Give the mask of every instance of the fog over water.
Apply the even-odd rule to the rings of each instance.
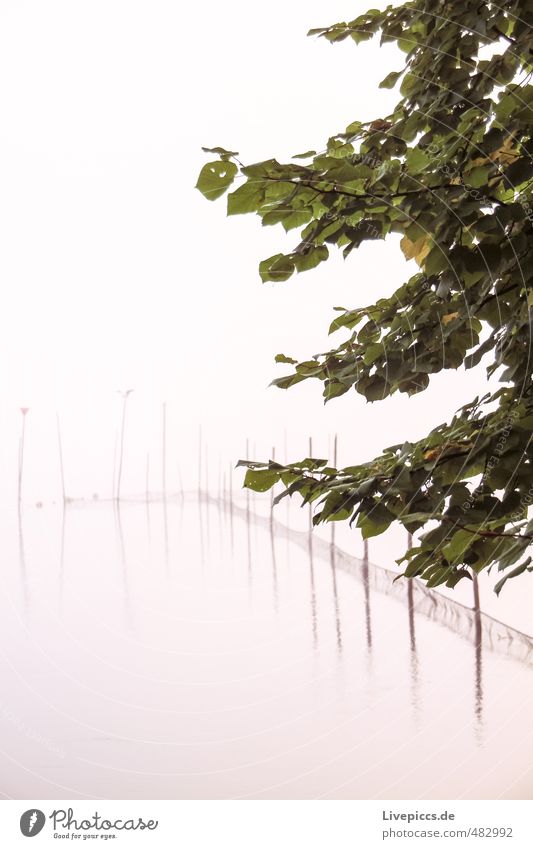
[[[532,646],[486,625],[477,633],[468,614],[452,610],[439,613],[417,591],[410,605],[405,587],[391,595],[377,571],[304,533],[287,535],[280,524],[253,520],[253,505],[237,504],[200,502],[192,498],[161,504],[124,503],[119,512],[111,504],[69,505],[62,521],[60,510],[23,517],[20,535],[15,512],[2,519],[3,538],[8,546],[0,614],[2,682],[0,756],[4,769],[2,792],[14,798],[353,798],[530,798],[533,782],[533,738],[522,721],[533,709]]]

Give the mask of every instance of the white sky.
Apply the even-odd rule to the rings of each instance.
[[[28,404],[26,488],[29,497],[53,498],[59,491],[54,414],[59,410],[63,426],[68,490],[77,494],[109,492],[120,388],[135,387],[129,408],[124,489],[143,490],[146,452],[152,454],[153,488],[160,486],[160,429],[162,401],[168,402],[169,487],[179,459],[186,483],[195,484],[197,425],[202,422],[215,468],[220,454],[227,458],[243,454],[247,435],[258,458],[265,458],[287,429],[292,460],[306,453],[307,434],[313,435],[317,454],[327,454],[328,434],[340,431],[340,462],[356,461],[407,437],[419,437],[480,389],[480,375],[441,375],[425,395],[370,405],[353,392],[324,408],[318,382],[283,392],[265,387],[283,371],[272,362],[278,351],[305,357],[326,348],[333,305],[356,307],[391,291],[412,273],[395,241],[367,245],[344,263],[340,257],[287,283],[260,285],[256,264],[296,239],[251,217],[226,219],[224,201],[208,204],[193,187],[205,157],[199,148],[218,144],[238,150],[246,163],[275,155],[283,159],[308,148],[320,148],[329,135],[353,121],[386,115],[398,94],[376,88],[385,73],[404,64],[394,46],[336,44],[305,37],[308,28],[350,18],[367,8],[367,0],[291,3],[275,0],[261,10],[239,0],[231,4],[95,0],[4,0],[0,6],[0,146],[1,412],[2,499],[13,500],[21,404]]]

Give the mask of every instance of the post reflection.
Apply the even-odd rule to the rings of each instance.
[[[415,624],[414,585],[413,579],[407,579],[408,622],[409,626],[410,662],[411,694],[411,701],[415,716],[415,718],[419,718],[420,710],[419,681],[419,664],[417,650]]]
[[[313,646],[315,650],[318,648],[318,633],[317,610],[317,603],[314,568],[313,543],[312,531],[309,531],[308,536],[309,575],[310,587],[311,620],[312,630]]]
[[[19,500],[18,509],[18,542],[19,564],[19,571],[21,583],[22,595],[24,606],[27,609],[29,605],[29,595],[25,549],[22,509],[22,506]]]
[[[480,605],[479,586],[477,575],[473,572],[474,614],[474,640],[475,658],[474,667],[475,671],[474,680],[474,712],[476,727],[476,734],[479,744],[481,741],[481,734],[483,727],[483,702],[482,653],[482,625]]]
[[[64,567],[65,557],[66,522],[67,504],[64,499],[62,507],[61,522],[60,545],[59,568],[59,596],[60,610],[62,611],[63,607],[64,591],[65,571]]]
[[[419,699],[419,673],[415,626],[414,591],[414,579],[407,579],[407,585],[408,618],[409,628],[410,656],[411,699],[412,705],[414,710],[415,718],[418,717],[420,708]],[[407,533],[407,549],[410,550],[413,545],[413,537],[411,533]]]
[[[372,628],[371,619],[370,596],[369,573],[369,562],[368,541],[364,539],[364,551],[362,571],[364,592],[365,610],[366,639],[368,652],[371,653],[372,649]]]
[[[121,512],[121,505],[119,501],[116,501],[114,507],[115,527],[116,535],[118,540],[119,546],[121,565],[121,573],[123,584],[124,612],[126,624],[131,628],[133,627],[133,621],[129,585],[128,567],[127,563],[125,541],[122,523]]]
[[[336,639],[337,649],[340,656],[343,650],[342,635],[339,598],[337,586],[336,567],[336,549],[334,544],[330,544],[330,564],[332,581],[333,599],[334,614],[335,618]]]
[[[279,612],[279,603],[278,580],[276,554],[274,524],[272,513],[270,519],[270,534],[271,550],[272,572],[272,581],[273,603],[276,614]]]

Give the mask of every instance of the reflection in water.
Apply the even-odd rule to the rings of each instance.
[[[481,616],[478,610],[475,614],[475,629],[474,633],[475,645],[475,714],[479,732],[481,732],[483,723],[483,692],[482,669],[482,633]]]
[[[409,626],[410,660],[411,692],[411,697],[415,718],[418,719],[420,714],[419,675],[419,666],[416,643],[415,620],[414,597],[414,579],[407,579],[408,620]]]
[[[277,615],[279,609],[278,584],[275,544],[274,523],[274,486],[270,492],[270,534],[272,558],[273,595],[274,601],[274,607]],[[276,455],[275,446],[272,447],[271,455],[272,461],[275,461]]]
[[[486,774],[486,763],[502,763],[501,775],[524,776],[518,788],[524,799],[531,795],[533,744],[508,717],[508,700],[501,700],[501,691],[519,695],[518,707],[525,715],[533,709],[532,667],[504,655],[506,640],[488,637],[487,616],[462,608],[462,620],[428,610],[426,588],[411,582],[392,584],[392,574],[369,563],[366,545],[364,563],[330,544],[329,534],[309,533],[304,511],[301,532],[289,531],[271,515],[266,497],[261,518],[245,510],[245,499],[227,502],[227,510],[203,492],[201,504],[176,500],[169,492],[167,502],[151,500],[153,546],[148,546],[144,504],[125,502],[108,510],[104,504],[69,505],[68,530],[61,509],[41,519],[39,512],[26,510],[17,523],[20,572],[31,588],[32,634],[24,620],[19,572],[6,574],[13,590],[0,599],[0,630],[5,663],[0,669],[10,712],[35,729],[35,737],[0,728],[0,746],[14,762],[4,777],[5,792],[15,798],[54,796],[59,779],[73,797],[136,798],[210,798],[251,796],[255,798],[372,798],[394,784],[394,798],[458,797],[491,798],[508,790]],[[224,544],[204,554],[216,559],[217,569],[200,569],[207,510],[220,516]],[[164,510],[167,514],[169,564],[181,560],[170,581],[165,573]],[[17,564],[17,524],[14,512],[9,514],[12,560]],[[56,581],[66,577],[65,603],[58,617]],[[248,547],[253,564],[253,599],[247,603]],[[55,549],[49,562],[43,540],[52,525]],[[284,535],[290,540],[292,570],[286,570]],[[232,514],[235,521],[235,552],[228,554]],[[361,628],[361,616],[342,617],[343,612],[364,610],[367,627]],[[471,657],[472,621],[475,626],[475,667]],[[247,535],[250,522],[257,528],[258,544]],[[33,686],[37,699],[28,701],[26,684]],[[56,749],[69,752],[61,759],[54,756]],[[475,687],[475,715],[469,695]],[[124,605],[132,604],[125,618],[121,613]],[[39,740],[53,741],[45,751]],[[423,650],[429,663],[418,663]],[[483,736],[479,733],[483,704]]]
[[[335,618],[336,638],[338,653],[342,655],[342,635],[339,600],[337,587],[336,566],[336,550],[333,544],[330,547],[330,563],[332,580],[333,596],[333,606]]]
[[[146,463],[146,471],[145,494],[146,520],[148,538],[149,544],[151,541],[151,533],[150,510],[150,485],[149,481],[150,463],[150,456],[147,452]]]
[[[473,571],[474,615],[474,635],[475,657],[475,716],[477,728],[478,741],[481,740],[480,736],[482,731],[483,723],[483,692],[482,669],[482,627],[480,607],[479,585],[477,575]]]
[[[204,446],[205,454],[205,494],[204,496],[207,503],[209,496],[209,467],[208,446],[206,442]],[[206,507],[205,514],[207,537],[207,543],[209,548],[210,530],[210,512],[207,505]]]
[[[271,513],[270,522],[270,537],[272,561],[272,580],[273,598],[274,608],[277,614],[279,610],[278,580],[276,557],[275,542],[274,526],[272,514]]]
[[[63,500],[61,523],[60,548],[59,575],[59,593],[60,609],[62,610],[64,591],[65,576],[64,571],[65,549],[66,519],[66,515],[68,507],[66,500]]]
[[[333,450],[333,468],[337,469],[337,460],[338,438],[336,433],[334,437]],[[331,525],[331,545],[334,546],[335,544],[335,534],[336,522],[332,520]]]
[[[249,492],[247,488],[246,526],[247,552],[248,586],[251,593],[252,569],[252,561],[251,538],[251,532],[250,528],[251,516],[249,506]]]
[[[232,465],[230,462],[229,469],[229,503],[230,525],[230,542],[232,556],[234,551],[234,527],[233,504],[233,472]]]
[[[415,620],[414,599],[414,579],[406,579],[407,587],[408,616],[409,628],[410,652],[411,689],[412,703],[416,719],[418,718],[420,709],[418,679],[419,675],[417,650],[416,643]],[[411,533],[407,533],[407,550],[411,549],[413,545],[413,537]]]
[[[313,642],[313,646],[316,652],[318,644],[317,602],[313,556],[313,539],[312,532],[308,532],[308,539],[309,572],[310,588],[311,616]]]
[[[22,505],[19,499],[18,508],[18,539],[19,561],[19,568],[22,592],[25,607],[27,608],[29,603],[29,596],[26,561],[24,541],[24,534],[22,512]]]
[[[199,535],[198,535],[200,550],[200,563],[203,571],[205,565],[205,558],[204,535],[204,529],[203,514],[202,501],[201,497],[198,497],[197,502],[198,507],[199,525]]]
[[[370,597],[369,572],[369,561],[368,540],[364,539],[364,552],[362,568],[363,584],[364,588],[365,610],[366,633],[366,637],[368,652],[371,653],[372,649],[372,629],[371,620]]]
[[[166,493],[164,493],[162,505],[163,509],[163,517],[164,539],[165,561],[166,570],[168,576],[169,564],[169,549],[168,526],[168,515]]]
[[[123,594],[124,602],[125,620],[131,629],[133,621],[131,602],[129,590],[129,577],[123,528],[121,518],[121,502],[117,499],[114,503],[114,511],[116,535],[119,543],[121,566],[121,572],[124,592]]]

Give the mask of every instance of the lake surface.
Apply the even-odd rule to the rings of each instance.
[[[110,503],[76,504],[23,509],[20,524],[15,510],[0,515],[4,547],[0,626],[0,729],[1,794],[14,798],[531,798],[533,791],[533,660],[530,643],[436,598],[416,587],[410,604],[405,583],[391,584],[390,574],[349,557],[303,532],[287,534],[280,523],[246,516],[246,508],[200,503],[192,496],[183,502],[144,504],[124,503],[119,512]]]

